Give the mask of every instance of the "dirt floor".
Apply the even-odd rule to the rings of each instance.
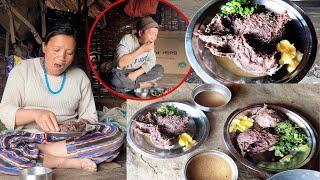
[[[162,78],[157,81],[159,87],[167,87],[171,88],[176,86],[176,85],[180,83],[185,76],[184,74],[165,74]]]

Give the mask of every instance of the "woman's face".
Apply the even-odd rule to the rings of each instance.
[[[157,38],[158,33],[158,29],[156,28],[150,28],[148,29],[147,29],[143,31],[139,31],[139,41],[142,45],[143,44],[151,42],[154,42]]]
[[[74,58],[76,43],[74,37],[69,35],[58,35],[51,37],[47,44],[43,44],[43,52],[45,55],[45,63],[48,74],[56,76],[58,76],[64,72],[72,62]]]

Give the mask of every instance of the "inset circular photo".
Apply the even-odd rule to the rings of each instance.
[[[158,98],[168,94],[180,86],[186,79],[191,71],[184,48],[184,40],[185,34],[188,24],[188,20],[184,14],[172,4],[164,0],[158,1],[152,1],[148,4],[131,3],[123,0],[110,5],[97,17],[91,28],[87,44],[87,52],[90,65],[95,77],[103,86],[109,92],[125,99],[144,100],[148,100]]]
[[[287,0],[249,1],[222,0],[217,1],[210,1],[198,10],[190,21],[185,37],[186,47],[186,52],[190,63],[193,69],[200,78],[206,83],[221,83],[226,84],[239,83],[243,84],[248,83],[297,83],[301,81],[318,61],[316,58],[318,40],[315,27],[312,22],[307,13],[294,3]]]

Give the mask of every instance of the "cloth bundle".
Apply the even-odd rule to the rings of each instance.
[[[143,17],[147,16],[151,14],[156,14],[157,8],[159,1],[160,0],[129,0],[127,4],[124,9],[124,11],[128,16],[133,17]]]

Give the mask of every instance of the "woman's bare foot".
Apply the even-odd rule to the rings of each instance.
[[[89,172],[96,172],[97,170],[97,166],[92,160],[85,158],[73,158],[71,159],[66,159],[56,168],[67,168],[82,169]]]
[[[82,169],[89,172],[95,172],[97,171],[97,167],[96,163],[89,159],[81,159],[83,158],[80,159],[81,163],[81,169]]]
[[[49,154],[44,154],[44,159],[43,164],[45,167],[52,168],[67,168],[78,169],[82,169],[89,172],[96,172],[97,170],[97,165],[91,160],[87,158],[73,158],[59,157],[53,156]]]

